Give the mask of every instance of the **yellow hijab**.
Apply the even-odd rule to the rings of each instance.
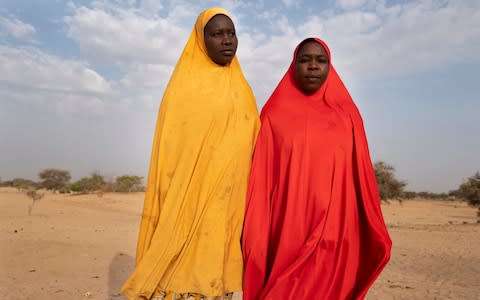
[[[200,14],[164,93],[159,113],[155,132],[143,212],[137,248],[136,268],[121,290],[130,299],[148,298],[161,292],[195,293],[207,296],[220,296],[227,292],[241,291],[243,265],[240,244],[248,176],[253,148],[259,126],[258,112],[253,94],[244,77],[236,56],[228,66],[220,66],[213,62],[207,54],[204,41],[204,28],[209,20],[217,14],[229,15],[222,8],[210,8]]]

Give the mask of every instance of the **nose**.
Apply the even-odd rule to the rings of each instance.
[[[232,36],[231,36],[228,34],[224,34],[223,37],[222,41],[222,45],[227,46],[228,46],[232,45],[233,41],[232,43]]]
[[[312,60],[308,65],[308,70],[318,70],[319,68],[319,64],[314,60]]]

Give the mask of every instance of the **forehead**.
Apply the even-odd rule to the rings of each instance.
[[[318,56],[319,55],[323,55],[328,56],[326,51],[324,47],[319,43],[315,41],[309,41],[301,45],[301,46],[298,51],[297,56],[306,55],[314,55]]]
[[[232,21],[228,16],[221,14],[217,14],[208,21],[205,27],[205,29],[210,30],[208,29],[227,28],[234,28],[234,25]]]

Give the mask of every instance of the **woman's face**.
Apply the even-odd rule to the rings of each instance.
[[[298,51],[295,62],[295,80],[300,89],[307,94],[311,94],[318,90],[325,81],[329,71],[329,59],[326,51],[321,44],[315,41],[308,41],[302,45]]]
[[[220,14],[214,16],[206,25],[204,29],[204,37],[206,49],[209,57],[216,63],[223,66],[229,64],[235,56],[238,44],[234,25],[231,19],[224,15]]]

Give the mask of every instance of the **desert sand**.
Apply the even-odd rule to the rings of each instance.
[[[119,292],[120,287],[133,268],[139,220],[143,203],[143,193],[120,194],[84,195],[77,196],[48,193],[40,200],[36,201],[30,215],[29,208],[32,202],[24,193],[12,188],[0,188],[0,300],[87,299],[125,299]],[[476,224],[476,210],[462,202],[450,201],[407,200],[402,203],[392,200],[390,204],[382,204],[382,208],[393,242],[392,259],[369,292],[367,299],[480,299],[480,224]]]

